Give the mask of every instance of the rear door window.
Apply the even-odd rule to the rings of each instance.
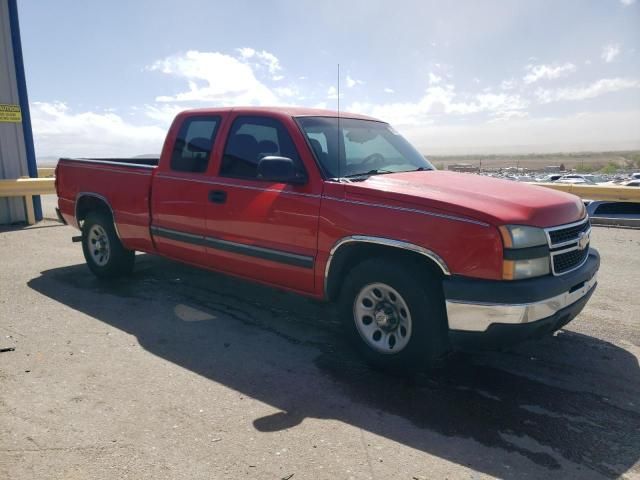
[[[198,116],[196,117],[188,117],[181,126],[173,148],[170,165],[171,170],[182,172],[202,173],[206,171],[209,161],[220,121],[220,117],[204,116]]]

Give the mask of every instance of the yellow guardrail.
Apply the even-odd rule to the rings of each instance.
[[[54,177],[55,173],[55,167],[39,167],[38,170],[38,176],[39,178],[43,178]]]
[[[574,194],[584,199],[635,202],[640,202],[640,187],[634,187],[570,184],[548,183],[538,183],[534,185]],[[35,216],[33,210],[32,196],[39,195],[55,194],[55,178],[23,178],[7,180],[0,180],[0,197],[24,197],[27,213],[28,224],[35,224]],[[39,173],[44,170],[40,168]]]
[[[584,199],[595,200],[621,201],[630,202],[640,202],[640,187],[632,187],[604,185],[565,184],[557,183],[538,183],[538,185],[560,191],[562,191],[576,195]]]
[[[0,180],[0,197],[25,196],[55,194],[55,178],[20,178],[18,179],[6,179]]]
[[[32,196],[39,195],[55,194],[55,178],[20,178],[18,179],[4,179],[0,180],[0,197],[23,197],[24,199],[27,216],[27,223],[31,225],[35,224],[35,215],[33,205]]]

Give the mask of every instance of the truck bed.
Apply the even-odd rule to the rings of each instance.
[[[153,248],[149,229],[151,184],[152,176],[158,165],[160,158],[60,158],[56,171],[56,180],[60,212],[67,223],[77,226],[77,221],[88,201],[99,199],[106,204],[112,213],[118,234],[127,248],[148,251]]]

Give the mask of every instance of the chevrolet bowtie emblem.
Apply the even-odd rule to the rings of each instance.
[[[588,232],[580,232],[578,239],[577,247],[579,250],[583,250],[589,245],[590,237],[590,236]]]

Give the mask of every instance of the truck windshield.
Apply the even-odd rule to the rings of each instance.
[[[435,169],[411,144],[386,123],[376,121],[333,117],[297,117],[297,121],[308,140],[318,161],[328,178],[365,178],[370,175]]]

